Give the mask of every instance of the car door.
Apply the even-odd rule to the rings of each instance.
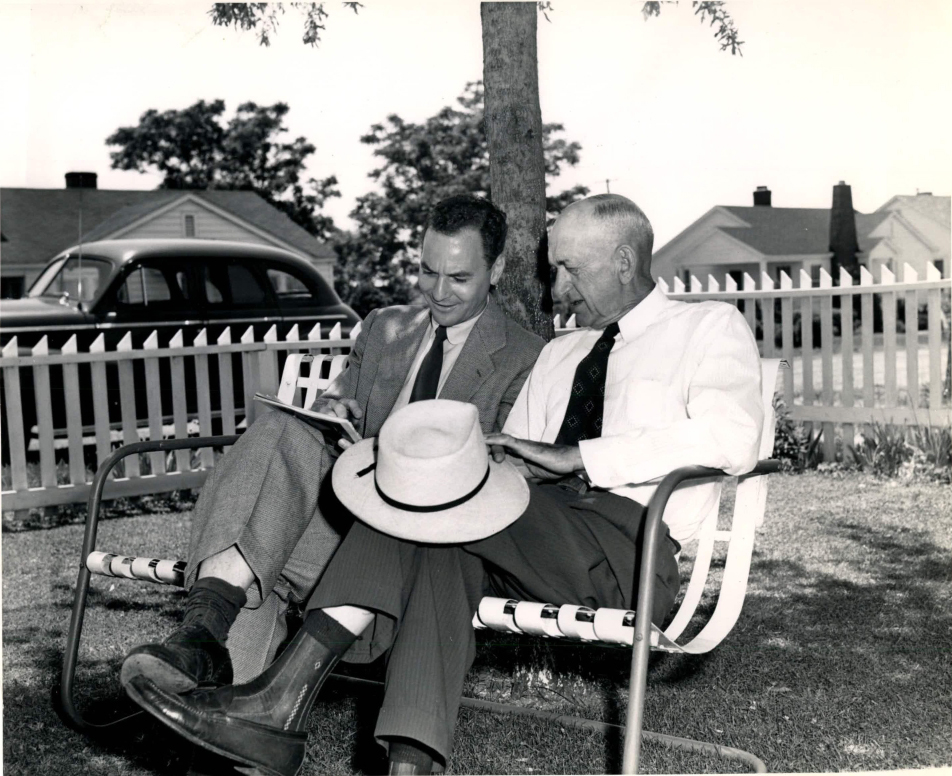
[[[199,280],[205,299],[205,316],[207,323],[209,344],[214,344],[226,327],[230,327],[232,342],[238,342],[249,326],[253,328],[255,340],[260,342],[271,326],[280,322],[280,312],[264,271],[257,263],[236,258],[207,257],[196,262]]]

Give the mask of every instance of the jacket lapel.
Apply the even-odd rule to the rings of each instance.
[[[491,356],[506,345],[506,321],[502,311],[490,295],[486,308],[468,337],[440,393],[439,398],[469,402],[495,369],[495,365]]]
[[[405,383],[414,358],[426,333],[429,320],[429,309],[423,308],[409,319],[406,325],[395,332],[393,336],[384,342],[376,375],[367,406],[367,418],[365,424],[365,436],[375,436],[389,415]]]

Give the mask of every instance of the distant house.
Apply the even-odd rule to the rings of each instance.
[[[852,211],[850,187],[841,182],[835,188],[832,208],[772,208],[770,189],[758,187],[751,207],[717,205],[653,254],[652,273],[672,284],[676,276],[689,285],[692,274],[706,284],[708,275],[713,276],[723,289],[726,278],[732,277],[741,289],[745,272],[759,283],[763,271],[776,282],[783,270],[799,285],[800,271],[805,269],[816,286],[822,269],[835,275],[834,245],[844,239],[854,247],[856,261],[879,279],[885,265],[901,280],[905,262],[924,280],[927,262],[933,262],[945,278],[950,276],[950,197],[928,193],[895,196],[870,215]]]
[[[47,262],[60,252],[82,241],[124,238],[164,238],[187,237],[241,241],[283,248],[308,259],[332,285],[336,255],[332,248],[314,237],[254,192],[219,190],[161,190],[141,191],[101,190],[96,187],[96,173],[67,173],[65,189],[0,188],[0,297],[11,298],[21,297]]]

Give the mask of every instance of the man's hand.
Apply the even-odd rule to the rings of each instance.
[[[500,464],[505,458],[507,452],[524,459],[529,469],[534,475],[544,479],[554,479],[566,475],[584,471],[584,466],[578,445],[558,445],[515,438],[507,434],[494,433],[486,435],[485,440],[490,447],[493,460]]]
[[[353,399],[318,398],[311,407],[313,411],[336,416],[350,421],[360,419],[363,415],[363,411],[359,404]],[[341,436],[337,443],[341,450],[345,450],[354,444],[345,436]]]
[[[363,415],[363,411],[359,404],[353,399],[318,398],[311,407],[313,411],[325,414],[332,414],[343,419],[350,420],[360,419]]]

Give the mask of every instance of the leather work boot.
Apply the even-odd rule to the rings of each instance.
[[[340,645],[327,647],[302,628],[278,659],[260,675],[246,684],[226,686],[211,690],[198,689],[180,696],[162,689],[144,676],[133,677],[126,688],[128,695],[147,712],[194,744],[247,766],[255,766],[264,776],[295,776],[305,758],[307,737],[306,728],[307,717],[323,682],[347,647]]]
[[[216,639],[206,627],[198,623],[179,626],[163,642],[137,646],[130,651],[122,664],[120,680],[127,693],[131,681],[137,677],[145,677],[167,692],[179,694],[199,687],[208,688],[229,684],[233,681],[232,664],[226,646]]]

